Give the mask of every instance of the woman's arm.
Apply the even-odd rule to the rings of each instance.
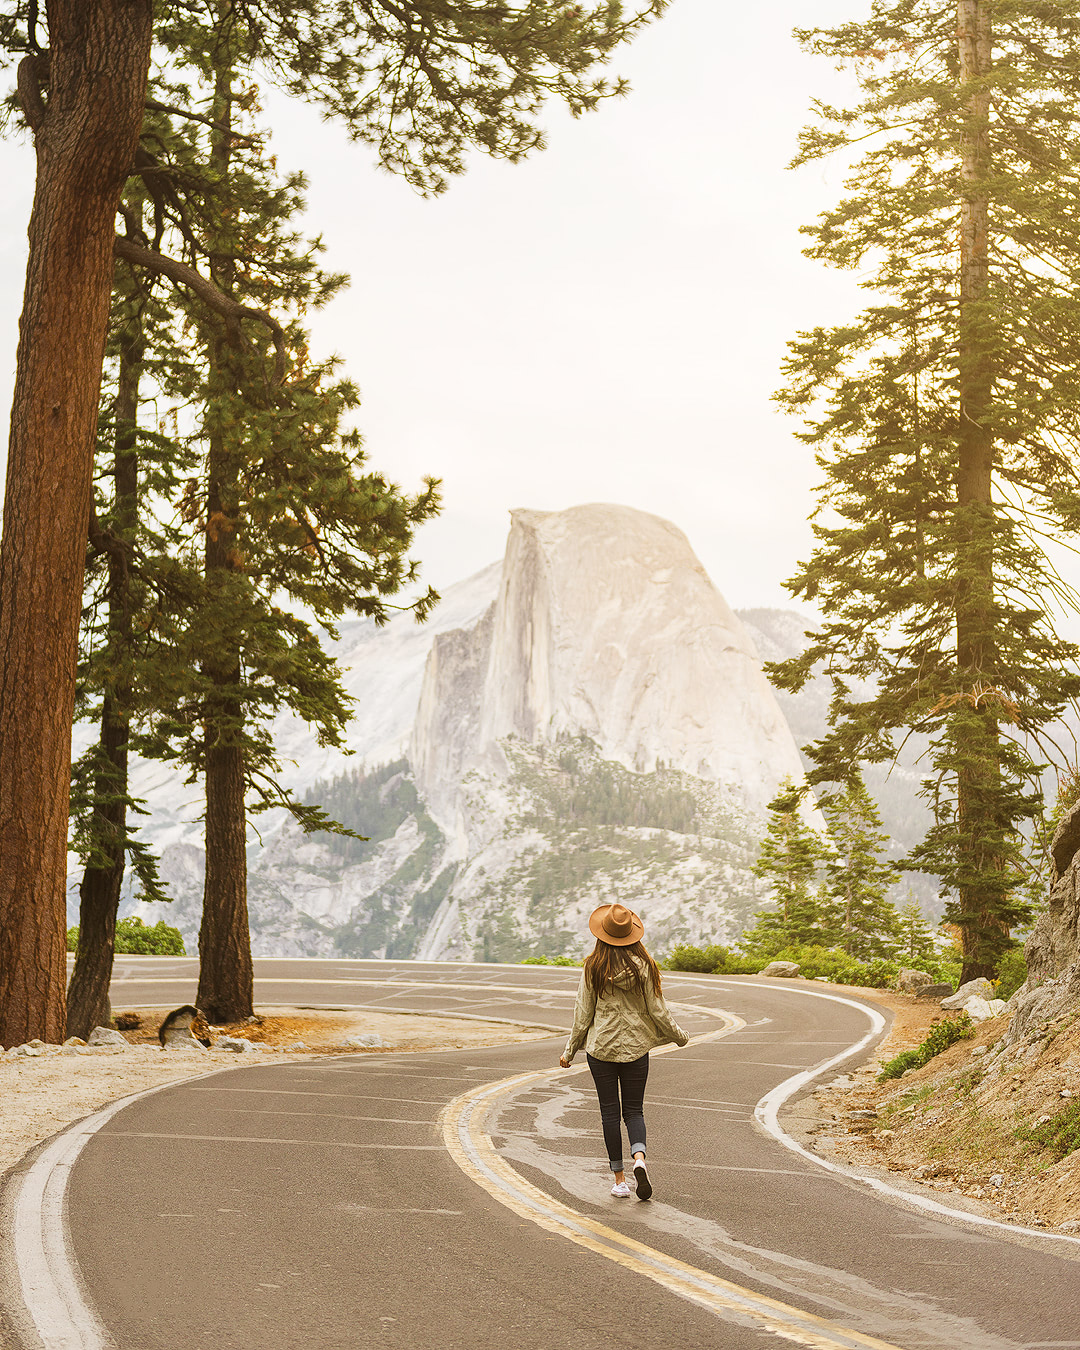
[[[581,977],[575,1005],[574,1023],[560,1062],[565,1061],[564,1067],[568,1066],[576,1054],[584,1044],[595,1014],[596,1004],[596,995],[587,981],[583,970]]]
[[[645,994],[647,1011],[662,1035],[679,1046],[685,1046],[689,1040],[689,1036],[673,1018],[662,995],[658,995],[653,988],[651,979],[645,976]]]

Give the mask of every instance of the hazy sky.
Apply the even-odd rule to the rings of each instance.
[[[421,532],[416,551],[434,585],[446,586],[502,555],[510,508],[555,509],[596,500],[620,502],[664,515],[683,529],[719,587],[735,606],[787,604],[781,583],[807,551],[814,465],[794,436],[796,426],[770,405],[786,340],[800,328],[845,319],[859,302],[855,281],[802,258],[798,227],[841,192],[840,167],[786,171],[811,95],[842,99],[845,77],[799,52],[789,34],[794,24],[827,23],[862,14],[866,0],[774,0],[769,6],[674,0],[667,15],[612,63],[634,85],[630,96],[578,121],[549,110],[549,150],[516,167],[480,158],[440,199],[428,200],[373,167],[371,154],[299,104],[266,98],[280,167],[304,169],[309,179],[309,229],[324,235],[328,265],[351,273],[353,287],[313,321],[315,351],[338,351],[364,394],[359,420],[374,465],[410,488],[427,472],[445,479],[445,514]],[[0,217],[0,404],[9,406],[34,168],[27,145],[0,146],[5,196]]]

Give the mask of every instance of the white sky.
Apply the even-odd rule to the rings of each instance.
[[[715,581],[733,605],[787,605],[781,582],[808,551],[814,464],[794,436],[796,426],[770,406],[786,341],[800,328],[844,320],[860,302],[854,280],[802,258],[798,228],[841,192],[841,166],[785,171],[812,95],[840,101],[848,82],[825,63],[802,56],[789,35],[794,23],[830,23],[861,14],[866,0],[774,0],[769,6],[675,0],[666,16],[612,63],[633,82],[630,96],[576,122],[551,108],[548,150],[515,167],[478,157],[442,198],[429,200],[374,168],[371,155],[301,105],[266,99],[280,167],[304,169],[310,180],[308,228],[325,236],[328,265],[350,272],[354,285],[312,324],[316,352],[338,351],[365,398],[359,417],[373,465],[410,488],[427,472],[445,479],[445,514],[420,533],[416,549],[428,581],[446,587],[502,555],[510,508],[556,509],[588,501],[613,501],[653,511],[682,527]],[[0,167],[7,190],[0,208],[0,406],[9,407],[33,174],[28,146],[0,145]]]

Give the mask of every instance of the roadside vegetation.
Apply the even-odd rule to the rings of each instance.
[[[184,956],[186,952],[182,936],[178,929],[167,925],[163,920],[152,926],[144,924],[140,917],[133,917],[116,921],[114,952],[121,954]],[[79,936],[79,926],[67,929],[67,952],[74,953],[78,952]]]
[[[904,1051],[883,1065],[876,1080],[881,1082],[900,1077],[910,1069],[920,1068],[959,1040],[969,1037],[974,1033],[974,1024],[966,1012],[955,1018],[942,1020],[933,1026],[924,1041],[915,1047]]]

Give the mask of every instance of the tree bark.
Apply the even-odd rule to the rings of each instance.
[[[992,69],[992,39],[988,0],[958,0],[959,81],[962,87],[971,85],[961,137],[960,293],[958,369],[960,400],[957,479],[958,539],[956,606],[957,659],[961,690],[965,693],[963,740],[957,767],[958,815],[964,871],[975,879],[959,886],[963,964],[962,981],[993,974],[993,935],[1002,932],[993,874],[1002,870],[996,842],[1000,837],[999,800],[1001,788],[999,729],[993,704],[979,697],[980,687],[994,678],[994,559],[992,478],[995,448],[989,422],[993,389],[993,371],[983,310],[989,278],[989,92],[976,84]]]
[[[211,1022],[236,1022],[253,1014],[253,979],[246,888],[246,777],[242,742],[243,708],[236,693],[241,679],[240,650],[235,635],[224,633],[217,636],[221,648],[204,668],[216,690],[208,699],[205,716],[206,860],[203,909],[199,940],[200,970],[197,1005]],[[237,457],[233,428],[227,436],[216,417],[209,447],[205,568],[208,589],[212,592],[224,585],[237,566]],[[223,54],[215,81],[213,157],[221,183],[228,182],[232,115],[231,67]],[[235,345],[239,337],[234,326],[211,344],[210,396],[234,389]],[[236,273],[226,250],[211,254],[211,278],[218,290],[231,297]]]
[[[116,208],[137,144],[146,93],[152,24],[150,0],[48,0],[49,96],[43,104],[24,66],[19,83],[35,138],[37,174],[13,400],[0,564],[0,1045],[9,1046],[33,1038],[60,1042],[65,1033],[66,861],[71,722],[93,453],[110,291]]]
[[[87,864],[80,887],[79,944],[67,998],[67,1034],[86,1038],[96,1025],[108,1025],[111,1019],[109,992],[115,945],[115,925],[125,869],[131,679],[129,675],[132,637],[129,552],[123,547],[132,541],[138,513],[138,463],[136,433],[140,376],[144,351],[140,315],[136,307],[120,352],[116,409],[113,520],[113,533],[121,545],[108,554],[108,642],[112,668],[119,674],[104,690],[101,720],[102,769],[95,779],[95,840],[103,857]]]

